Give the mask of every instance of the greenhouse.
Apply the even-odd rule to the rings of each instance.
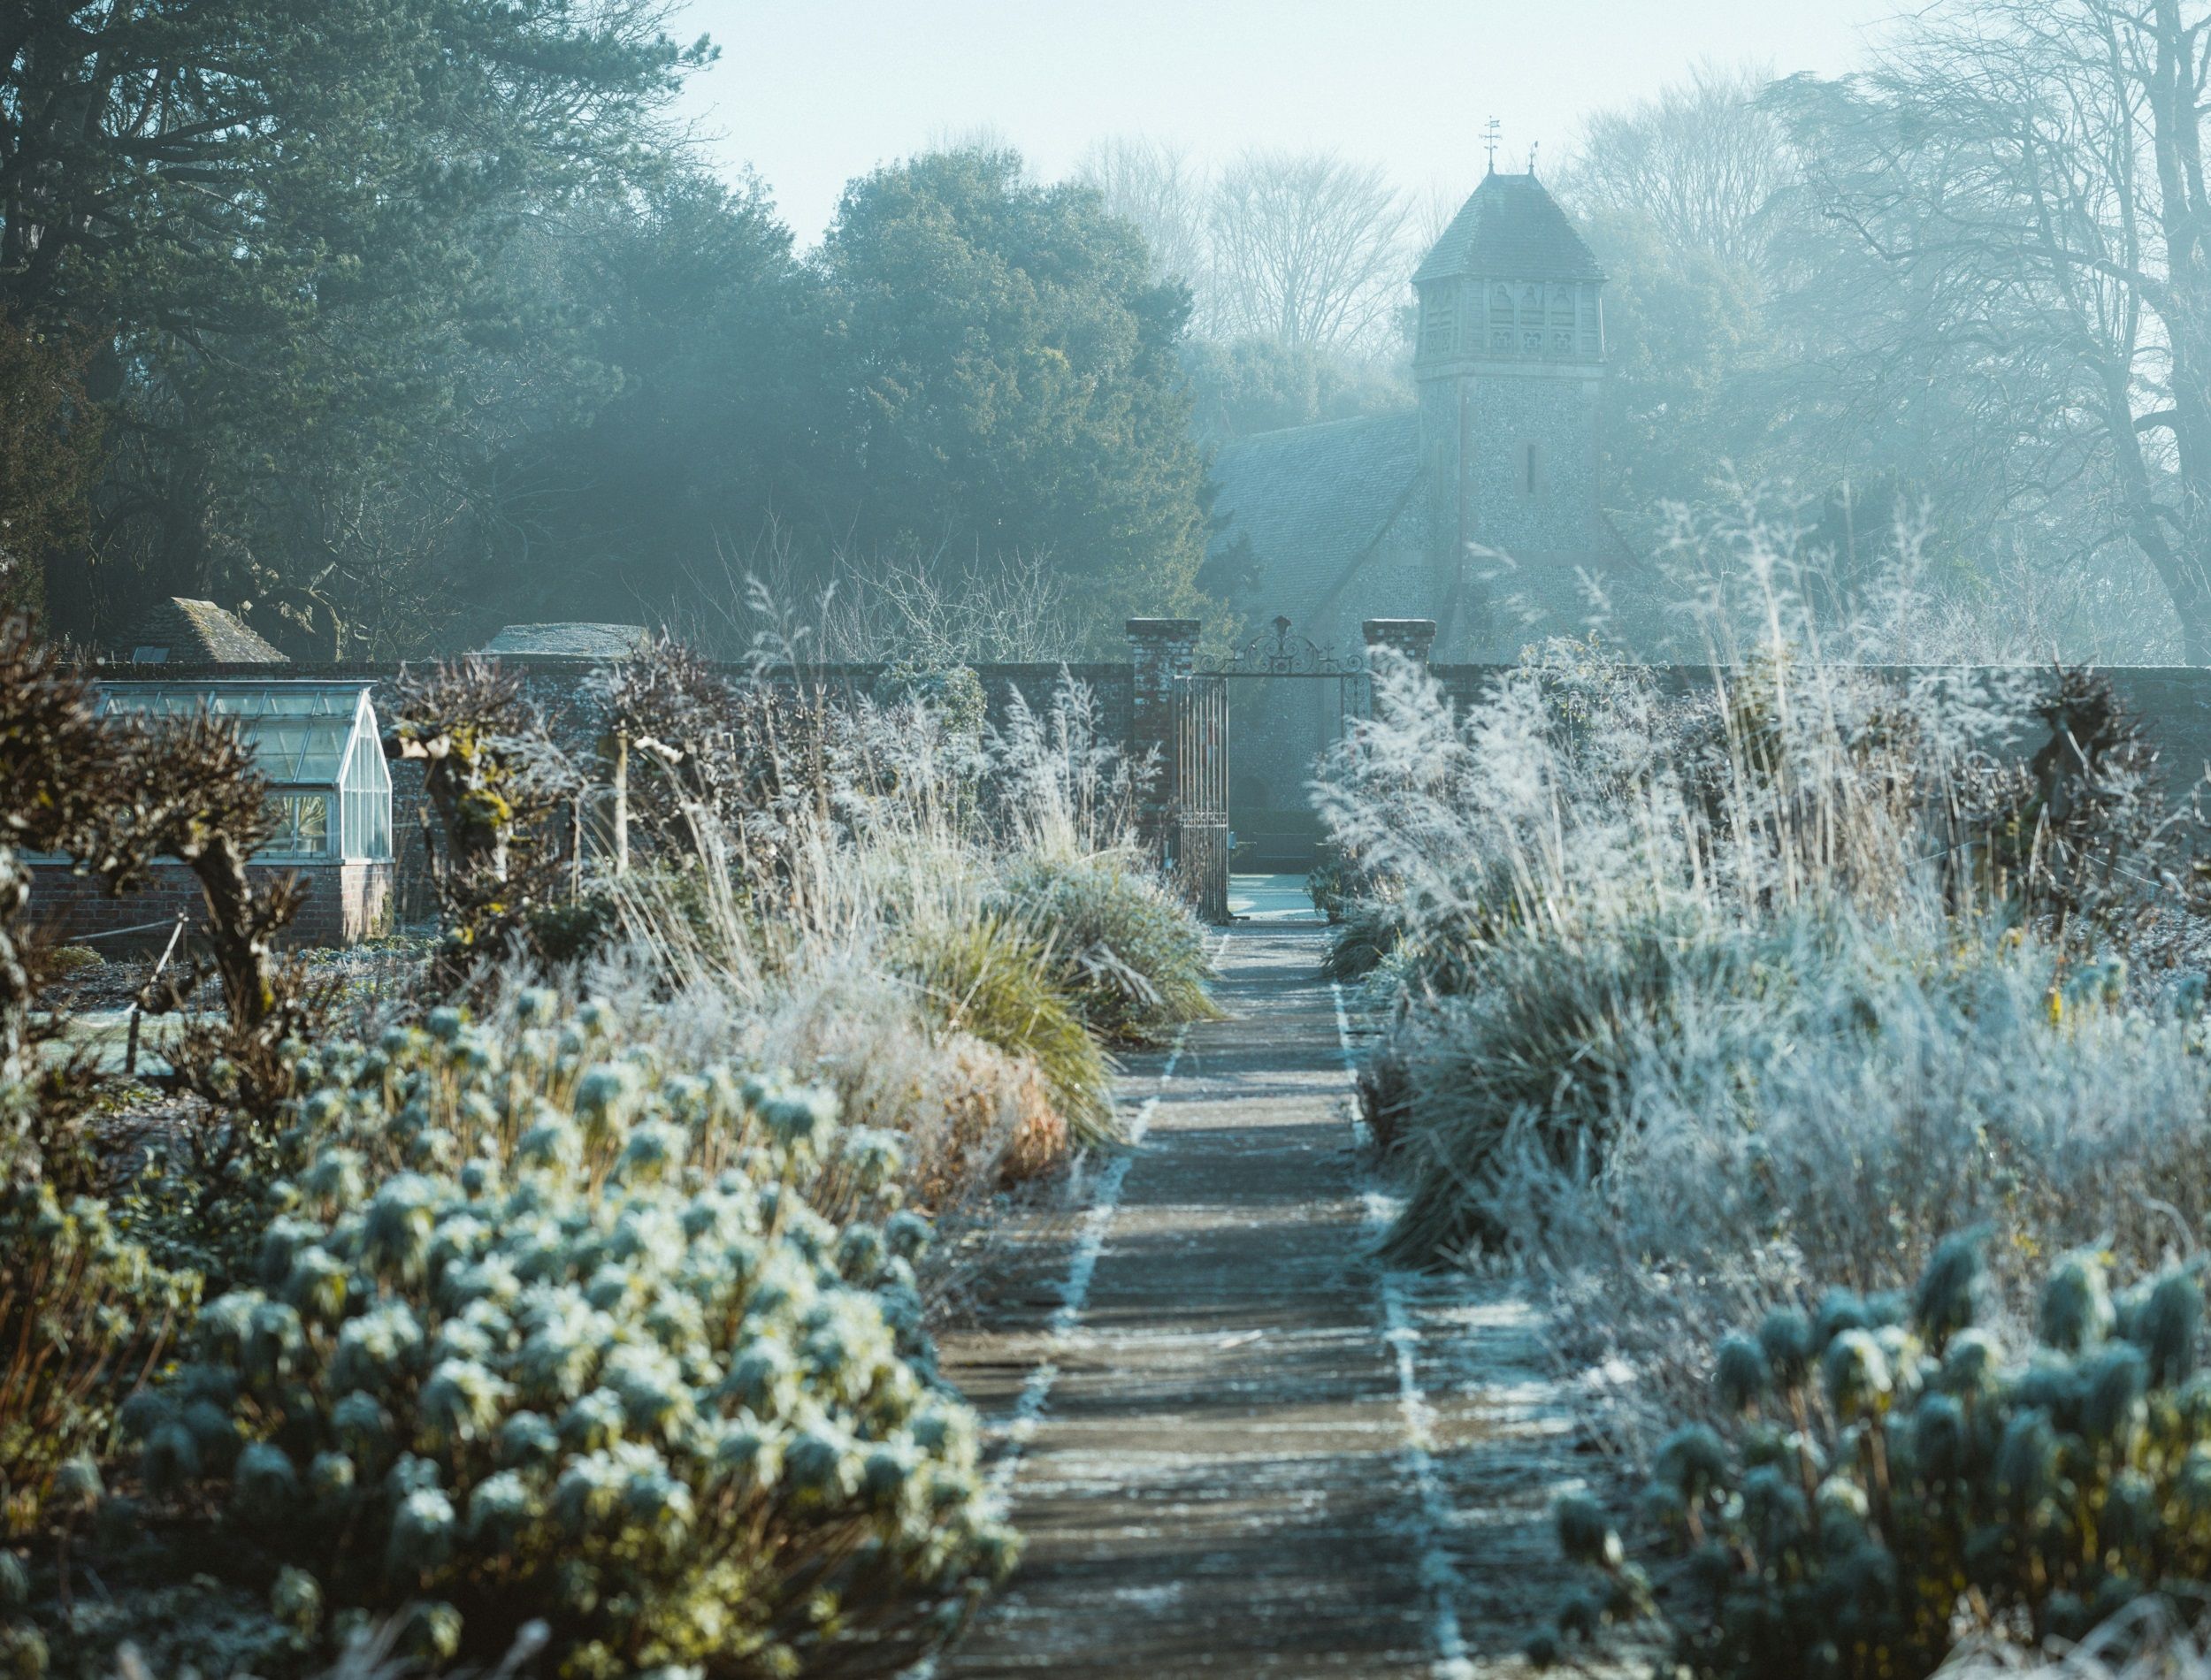
[[[348,945],[389,930],[394,889],[393,784],[384,757],[370,685],[365,683],[256,678],[232,680],[115,681],[98,685],[100,712],[186,720],[205,714],[234,721],[269,785],[275,831],[251,859],[257,867],[295,877],[307,892],[285,936],[296,943]],[[157,861],[133,890],[113,897],[65,858],[33,855],[34,897],[56,937],[97,943],[103,953],[126,948],[110,940],[161,943],[164,930],[202,915],[200,889],[188,870],[171,860]]]
[[[187,718],[206,714],[235,720],[269,783],[278,821],[275,837],[256,855],[258,861],[382,861],[392,857],[392,788],[369,687],[365,683],[259,680],[107,683],[100,690],[102,711]]]

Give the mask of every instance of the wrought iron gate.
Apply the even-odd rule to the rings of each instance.
[[[1209,668],[1171,678],[1172,726],[1163,838],[1164,859],[1188,902],[1209,921],[1228,921],[1230,873],[1228,681],[1232,678],[1284,677],[1322,679],[1337,684],[1336,735],[1369,707],[1368,667],[1362,651],[1341,655],[1292,633],[1289,618],[1274,619],[1271,636],[1263,634]]]
[[[1219,674],[1201,673],[1173,678],[1174,762],[1173,821],[1167,838],[1174,878],[1190,903],[1208,921],[1219,923],[1229,920],[1228,735],[1226,680]]]

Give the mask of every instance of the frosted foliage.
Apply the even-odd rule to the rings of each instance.
[[[614,882],[626,938],[594,958],[588,983],[602,996],[667,997],[653,1033],[693,1055],[737,1039],[769,1064],[805,1067],[837,1091],[848,1111],[907,1140],[909,1187],[940,1209],[1050,1166],[1071,1145],[1111,1136],[1111,1073],[1095,1038],[1155,1035],[1209,1010],[1202,933],[1132,844],[1133,821],[1151,766],[1128,760],[1103,728],[1090,691],[1066,678],[1041,707],[1009,691],[991,722],[974,685],[921,672],[902,678],[896,698],[830,705],[819,695],[776,714],[778,761],[767,808],[732,825],[702,821],[696,870],[636,872]]]
[[[2022,760],[2048,737],[2053,691],[2085,692],[2047,673],[1883,675],[1826,660],[1778,590],[1748,651],[1706,689],[1682,691],[1593,642],[1547,644],[1457,707],[1420,669],[1385,663],[1373,708],[1327,767],[1315,791],[1358,905],[1347,933],[1383,955],[1365,995],[1389,1021],[1362,1094],[1407,1189],[1394,1252],[1419,1264],[1474,1249],[1535,1265],[1569,1305],[1561,1331],[1575,1356],[1626,1355],[1645,1400],[1694,1395],[1714,1340],[1746,1311],[1838,1283],[1874,1289],[1904,1285],[1936,1240],[1973,1223],[1990,1226],[1999,1294],[2017,1304],[2022,1259],[2100,1239],[2144,1267],[2190,1247],[2211,1214],[2202,975],[2147,966],[2185,944],[2152,943],[2142,917],[2187,920],[2166,860],[2174,832],[2146,760],[2115,751],[2078,787],[2102,802],[2077,851],[2094,890],[2042,890],[2043,864],[2062,838]]]
[[[1376,676],[1373,715],[1355,728],[1322,771],[1315,798],[1332,836],[1414,929],[1497,923],[1590,932],[1624,918],[1677,910],[1726,919],[1779,899],[1794,902],[1840,884],[1894,897],[1935,883],[1910,861],[1924,803],[2016,725],[2004,680],[1930,673],[1901,691],[1868,673],[1787,654],[1763,656],[1708,692],[1664,697],[1657,673],[1593,642],[1553,641],[1535,650],[1460,709],[1419,668],[1384,656]]]
[[[189,1365],[130,1417],[156,1492],[205,1478],[244,1532],[314,1576],[333,1607],[442,1606],[457,1649],[494,1659],[532,1617],[549,1623],[561,1673],[599,1675],[674,1665],[770,1675],[835,1665],[856,1645],[915,1656],[955,1627],[974,1597],[1010,1564],[1013,1543],[976,1478],[975,1417],[936,1383],[911,1264],[929,1238],[928,1222],[901,1209],[899,1141],[842,1120],[833,1095],[716,1063],[677,1063],[598,1003],[564,1011],[547,992],[524,992],[495,1033],[445,1009],[369,1048],[333,1049],[302,1117],[320,1141],[264,1241],[256,1285],[209,1303]],[[207,1449],[215,1437],[250,1442],[233,1457]]]

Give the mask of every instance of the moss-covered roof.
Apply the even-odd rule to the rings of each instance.
[[[118,653],[127,661],[162,663],[287,663],[287,656],[233,615],[208,600],[171,597],[149,609],[119,645]]]

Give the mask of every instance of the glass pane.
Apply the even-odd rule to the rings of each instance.
[[[236,720],[264,775],[279,783],[336,784],[362,708],[363,685],[303,683],[119,683],[101,685],[103,709],[181,718],[210,714]]]
[[[344,817],[344,856],[350,859],[386,859],[391,856],[390,819],[392,804],[387,791],[380,790],[348,790],[341,795]]]
[[[330,799],[326,794],[286,791],[271,795],[269,807],[276,830],[260,855],[266,857],[321,857],[330,852]]]

